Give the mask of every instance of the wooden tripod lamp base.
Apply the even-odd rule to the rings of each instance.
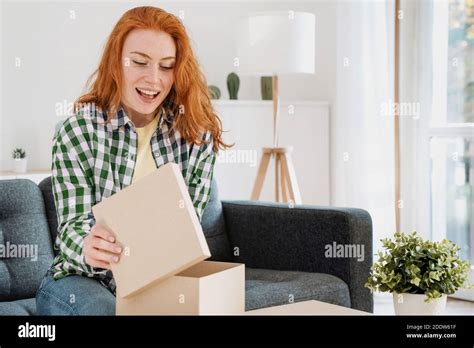
[[[280,203],[280,191],[282,196],[282,202],[286,203],[291,202],[295,204],[302,204],[301,197],[291,156],[292,147],[267,147],[263,149],[263,153],[254,185],[251,196],[251,200],[258,200],[260,196],[270,160],[273,157],[275,161],[275,201]]]
[[[258,200],[260,196],[270,160],[273,157],[275,161],[275,201],[280,203],[280,191],[282,194],[283,202],[288,203],[301,204],[301,197],[291,156],[292,147],[278,147],[279,109],[280,100],[279,96],[278,79],[278,75],[272,75],[272,82],[273,116],[273,147],[267,147],[263,148],[263,155],[258,170],[251,196],[251,200]]]

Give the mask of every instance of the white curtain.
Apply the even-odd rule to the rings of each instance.
[[[415,230],[423,237],[429,239],[433,238],[430,225],[430,179],[429,164],[430,158],[428,136],[426,132],[432,112],[432,60],[433,56],[432,49],[432,23],[433,10],[431,2],[416,2],[405,0],[400,3],[404,16],[400,26],[400,102],[419,103],[420,107],[420,113],[418,117],[400,116],[401,172],[401,197],[405,204],[400,211],[401,229],[408,232]]]
[[[331,118],[332,140],[332,204],[336,206],[356,207],[367,210],[372,217],[374,232],[374,252],[381,247],[380,239],[390,236],[395,232],[394,175],[394,136],[393,117],[385,113],[393,102],[392,54],[393,38],[393,2],[358,1],[356,2],[339,2],[337,12],[337,88],[335,108]]]
[[[430,149],[430,137],[435,134],[430,127],[431,120],[446,117],[446,107],[448,54],[447,47],[448,42],[447,13],[449,4],[445,2],[436,2],[403,0],[400,5],[404,13],[404,18],[402,22],[400,40],[401,45],[400,58],[400,101],[405,102],[415,102],[420,104],[420,117],[400,117],[400,137],[402,153],[401,162],[401,196],[405,202],[404,207],[401,211],[401,230],[417,230],[420,235],[427,239],[440,240],[447,237],[446,222],[440,215],[446,216],[433,207],[437,204],[441,205],[441,209],[447,205],[446,198],[440,200],[431,189],[431,185],[436,186],[438,190],[445,188],[448,181],[432,175],[431,161],[433,154]],[[474,289],[461,289],[453,297],[474,301]],[[474,269],[471,269],[470,282],[474,282]]]

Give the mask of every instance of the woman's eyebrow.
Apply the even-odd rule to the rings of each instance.
[[[132,54],[137,54],[149,59],[152,60],[152,58],[148,55],[145,53],[136,51],[133,51],[129,53]],[[170,56],[168,57],[163,58],[159,61],[170,60],[174,59],[173,60],[176,58],[174,56]]]
[[[149,59],[153,59],[150,56],[142,52],[135,51],[131,51],[133,52],[130,52],[130,54],[137,54]]]

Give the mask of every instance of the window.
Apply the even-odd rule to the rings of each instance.
[[[427,134],[430,157],[430,208],[432,237],[436,239],[447,238],[461,246],[461,256],[474,265],[474,200],[473,196],[474,186],[474,0],[448,0],[434,3],[432,41],[433,54],[432,79],[432,112]]]
[[[474,241],[474,223],[473,218],[474,214],[473,185],[474,163],[474,137],[452,137],[436,136],[431,138],[430,144],[431,160],[431,185],[432,227],[434,235],[446,237],[461,247],[461,256],[473,263]]]
[[[447,83],[447,123],[474,123],[474,24],[474,0],[451,0],[448,4],[448,60]]]

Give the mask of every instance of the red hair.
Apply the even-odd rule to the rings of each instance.
[[[127,35],[134,29],[152,29],[168,33],[174,40],[177,50],[174,72],[175,81],[167,97],[162,103],[167,112],[172,111],[176,116],[173,125],[188,143],[202,144],[202,132],[211,131],[214,151],[217,152],[220,147],[224,149],[232,146],[224,143],[222,139],[222,124],[212,107],[205,77],[201,71],[193,52],[184,26],[177,17],[159,8],[148,6],[132,8],[124,13],[113,29],[108,39],[98,67],[89,80],[89,91],[75,102],[76,111],[81,104],[93,103],[101,109],[111,111],[117,110],[121,102],[122,96],[122,49]],[[106,122],[110,122],[110,116]]]

